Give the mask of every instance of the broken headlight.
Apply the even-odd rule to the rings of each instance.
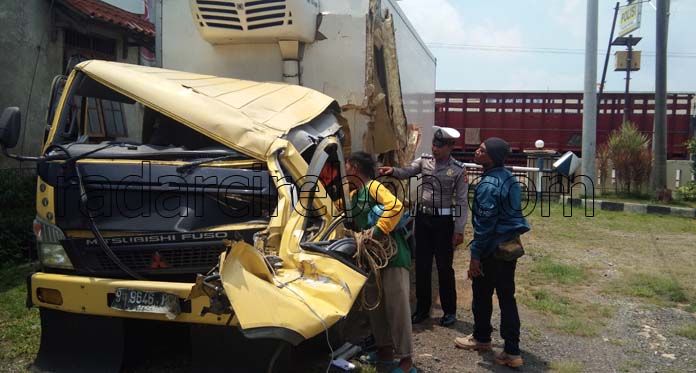
[[[55,268],[70,269],[74,268],[68,256],[60,242],[66,237],[58,227],[39,218],[36,218],[33,223],[34,231],[37,241],[39,260],[43,266]]]

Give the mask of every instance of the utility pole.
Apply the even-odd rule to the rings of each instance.
[[[162,22],[163,6],[163,0],[155,0],[155,13],[154,15],[155,19],[154,23],[155,23],[156,36],[155,43],[155,66],[162,68],[163,66],[163,55],[162,51],[163,35],[163,26]]]
[[[582,157],[582,174],[590,179],[594,185],[596,180],[595,174],[596,140],[597,104],[597,89],[596,85],[597,77],[597,57],[598,23],[598,0],[587,0],[586,29],[585,60],[585,71],[583,105]]]
[[[629,122],[632,108],[631,109],[630,86],[630,73],[632,69],[633,54],[633,50],[632,35],[628,35],[627,50],[628,51],[627,58],[627,63],[625,83],[624,109],[623,123]]]
[[[620,4],[619,2],[616,2],[614,12],[612,24],[607,51],[605,58],[600,86],[598,96],[598,103],[601,98],[602,93],[604,92],[604,88],[606,79],[606,74],[610,55],[612,43],[614,36],[615,27]]]
[[[655,112],[652,145],[652,154],[653,160],[651,176],[651,190],[655,192],[659,196],[666,188],[666,124],[667,64],[668,19],[670,4],[670,0],[657,0],[656,25],[656,65],[655,88]]]

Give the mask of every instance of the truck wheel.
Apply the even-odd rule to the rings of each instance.
[[[41,338],[39,350],[33,365],[33,370],[55,372],[119,372],[122,366],[124,349],[124,332],[123,319],[71,313],[41,307],[40,311],[41,325]]]

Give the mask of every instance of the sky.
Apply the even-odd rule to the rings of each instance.
[[[587,0],[402,0],[398,3],[437,59],[437,90],[479,90],[582,91],[584,87],[584,58]],[[672,0],[669,21],[667,88],[668,92],[696,92],[696,31],[692,25],[696,16],[696,0]],[[655,87],[655,39],[656,12],[651,3],[643,3],[641,28],[632,34],[643,38],[635,48],[643,52],[640,72],[631,72],[630,91],[653,92]],[[616,1],[599,0],[597,82],[601,77]],[[614,52],[626,47],[612,47],[607,73],[605,92],[625,91],[625,72],[614,72]],[[662,0],[652,0],[653,5]]]
[[[143,12],[144,3],[143,0],[102,0],[108,3],[114,5],[131,12],[136,13],[142,14]]]

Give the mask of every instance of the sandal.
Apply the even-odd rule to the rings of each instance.
[[[394,364],[396,361],[398,364],[398,360],[380,360],[378,356],[377,352],[370,352],[369,354],[363,355],[358,358],[358,362],[359,361],[364,364],[375,365],[387,365]]]

